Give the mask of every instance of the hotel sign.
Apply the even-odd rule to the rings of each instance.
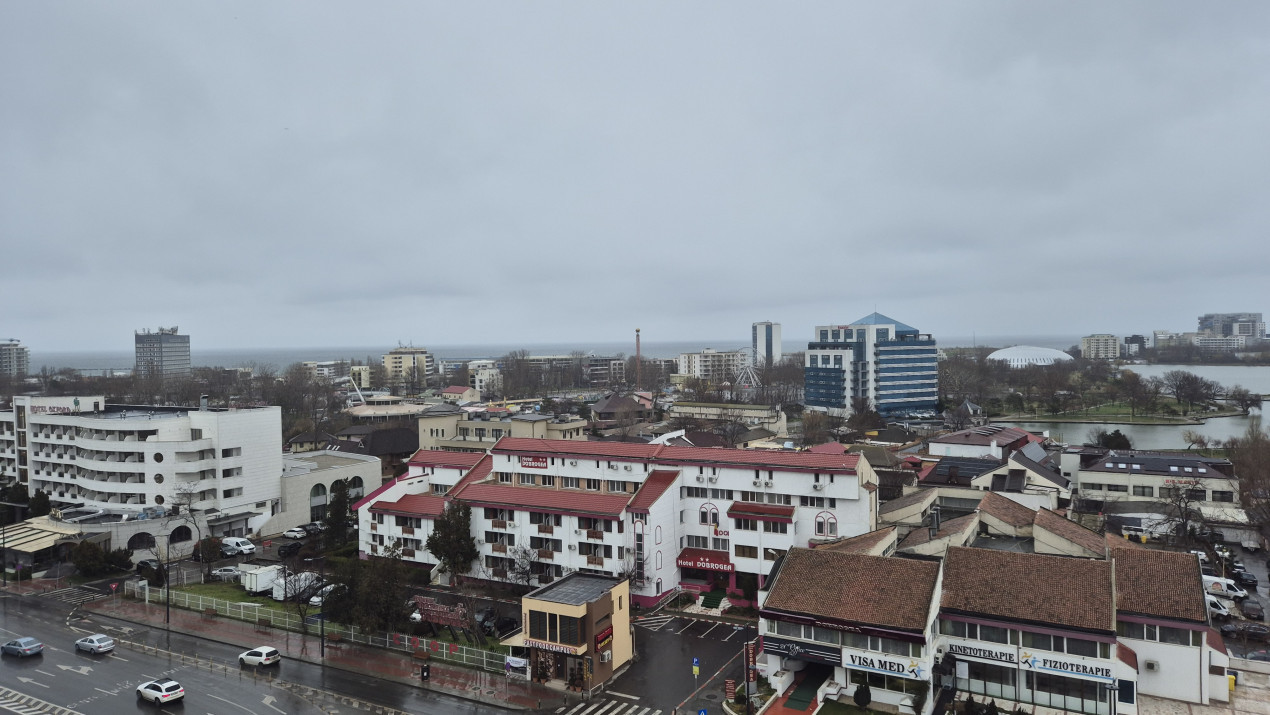
[[[1115,682],[1110,664],[1102,661],[1064,654],[1058,655],[1036,654],[1025,650],[1022,654],[1021,662],[1026,669],[1103,682]]]
[[[859,654],[850,652],[846,652],[845,666],[853,669],[862,670],[910,679],[922,680],[928,678],[929,670],[925,668],[919,660],[910,658],[904,658],[898,659],[880,656],[872,652]]]
[[[796,641],[773,637],[769,635],[764,637],[763,646],[764,651],[778,653],[784,656],[796,658],[800,660],[823,663],[838,666],[842,665],[842,655],[840,649],[825,645]]]
[[[1017,666],[1019,662],[1017,648],[1005,646],[983,641],[955,641],[949,640],[946,645],[949,653],[959,658],[991,663],[1006,664]]]
[[[706,570],[725,572],[730,572],[734,570],[733,564],[726,562],[718,562],[701,559],[683,558],[677,558],[677,566],[684,568],[694,568]]]
[[[604,650],[606,646],[612,642],[613,634],[613,627],[609,626],[595,636],[595,644],[597,650]]]
[[[585,648],[585,646],[574,647],[555,643],[527,638],[523,641],[525,646],[553,652],[563,653],[577,655],[581,654]]]
[[[519,462],[520,466],[528,468],[545,469],[548,465],[548,460],[546,457],[538,456],[519,456]]]

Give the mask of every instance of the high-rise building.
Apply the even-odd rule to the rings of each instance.
[[[17,339],[9,339],[0,343],[0,376],[15,378],[24,377],[29,371],[29,349],[21,345]]]
[[[148,329],[135,332],[135,375],[143,377],[155,376],[165,379],[191,377],[190,336],[178,334],[178,327],[174,326],[170,328],[159,327],[154,333]]]
[[[419,385],[426,383],[427,377],[436,374],[436,363],[432,354],[424,348],[402,346],[392,350],[387,354],[383,356],[383,365],[385,369],[385,377],[390,385],[412,384]]]
[[[780,362],[782,358],[781,337],[781,327],[780,323],[764,322],[755,322],[752,327],[752,348],[755,360],[755,368],[769,368]]]
[[[935,411],[938,399],[937,342],[929,335],[877,312],[848,325],[816,326],[816,339],[808,343],[805,374],[805,402],[809,408],[844,415],[850,414],[853,400],[867,399],[871,407],[884,416],[898,416]]]
[[[742,350],[719,352],[708,347],[700,352],[680,354],[678,358],[678,373],[705,380],[717,385],[732,380],[748,362],[747,350]]]
[[[1120,357],[1120,343],[1116,336],[1109,334],[1094,334],[1081,338],[1081,354],[1083,359],[1116,359]]]
[[[1198,332],[1215,337],[1243,336],[1250,341],[1262,340],[1266,339],[1266,326],[1262,313],[1221,313],[1201,315],[1198,320]]]

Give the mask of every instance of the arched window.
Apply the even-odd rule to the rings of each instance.
[[[147,532],[137,532],[130,537],[127,544],[127,548],[132,551],[136,551],[154,548],[156,543],[155,537],[151,534]]]
[[[316,484],[311,488],[310,495],[310,520],[316,522],[325,520],[326,514],[326,507],[328,499],[326,486],[320,484]]]
[[[662,544],[662,527],[659,525],[655,527],[655,544]]]
[[[836,518],[832,513],[826,512],[822,512],[816,516],[815,527],[815,532],[817,536],[824,537],[837,537],[837,522]]]
[[[663,585],[662,579],[656,579],[656,594],[660,595],[663,591]]]
[[[311,499],[319,497],[325,497],[327,494],[327,489],[324,485],[320,484],[315,484],[312,488],[310,492]]]
[[[178,543],[191,541],[193,537],[190,527],[182,524],[172,531],[169,537],[169,543]]]
[[[364,482],[360,476],[353,476],[348,481],[348,494],[350,499],[359,499],[363,496],[364,490]]]
[[[660,570],[663,565],[662,556],[662,552],[657,551],[655,555],[655,569]]]
[[[717,528],[719,525],[719,511],[714,505],[705,505],[700,508],[699,515],[699,523],[703,525],[709,525]]]

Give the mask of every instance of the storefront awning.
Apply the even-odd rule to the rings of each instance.
[[[682,568],[691,568],[721,572],[731,572],[736,569],[730,561],[728,552],[696,548],[684,548],[677,559],[677,565]]]
[[[791,523],[794,512],[794,506],[755,503],[751,502],[734,502],[729,508],[727,514],[728,518],[740,518],[776,522]]]

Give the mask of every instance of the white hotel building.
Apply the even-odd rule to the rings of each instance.
[[[212,531],[219,535],[243,535],[264,524],[278,504],[282,463],[280,408],[210,409],[106,405],[103,395],[71,397],[15,397],[12,411],[0,412],[0,482],[26,484],[29,494],[41,489],[48,494],[54,508],[137,516],[148,510],[153,514],[177,503],[177,494],[192,487],[198,498],[191,506],[200,511],[217,509]]]
[[[632,575],[631,598],[641,604],[655,603],[677,588],[699,591],[722,589],[738,596],[755,592],[777,558],[793,547],[875,529],[877,475],[861,456],[519,438],[503,438],[486,453],[420,451],[411,459],[407,473],[358,501],[362,555],[381,553],[396,542],[406,560],[427,567],[438,563],[424,548],[434,520],[449,500],[459,500],[472,508],[472,534],[478,541],[480,557],[470,574],[493,580],[515,580],[516,567],[528,565],[539,583],[577,571],[609,576]]]

